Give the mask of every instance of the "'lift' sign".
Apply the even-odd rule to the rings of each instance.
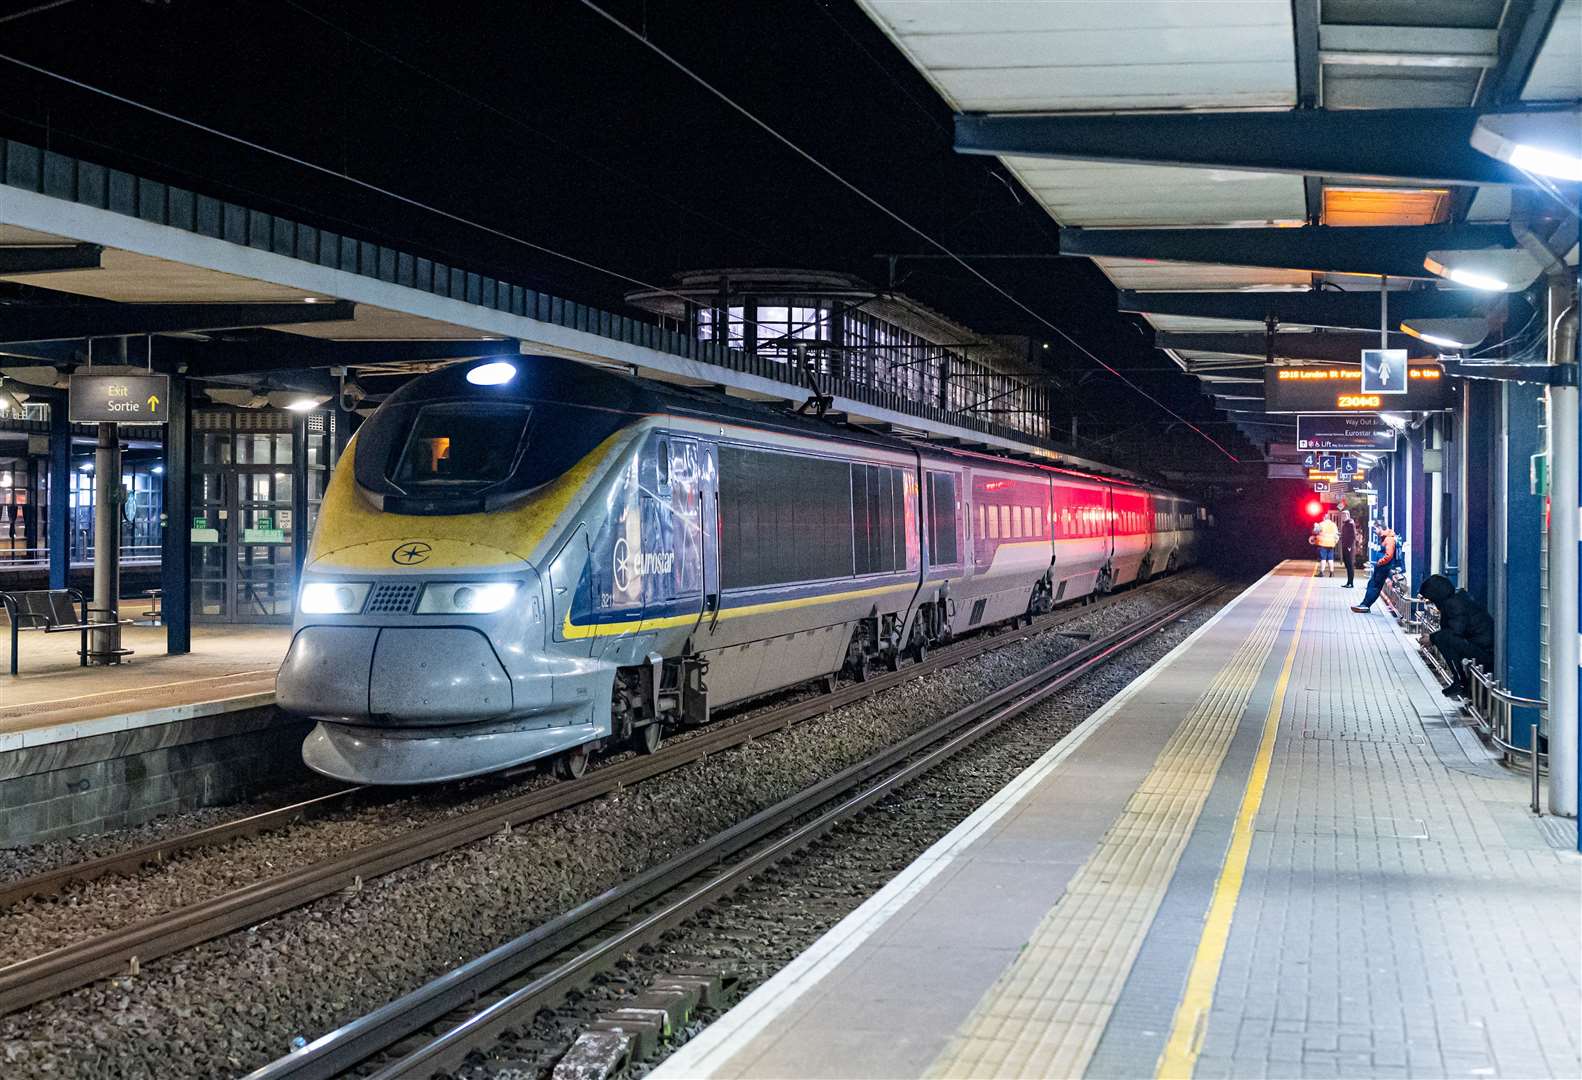
[[[114,375],[86,372],[70,375],[69,416],[73,423],[119,422],[124,423],[159,424],[168,422],[169,377],[165,375]]]

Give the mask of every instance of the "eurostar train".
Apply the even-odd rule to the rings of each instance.
[[[1196,561],[1210,521],[1201,507],[1171,493],[1056,468],[850,431],[702,391],[656,386],[557,358],[521,357],[452,367],[415,379],[387,398],[351,441],[328,487],[304,567],[291,646],[278,677],[279,706],[318,720],[302,750],[307,765],[328,776],[367,784],[426,784],[550,760],[562,775],[580,775],[592,750],[623,746],[655,751],[665,730],[704,723],[713,708],[844,671],[861,679],[973,628],[1023,617]]]

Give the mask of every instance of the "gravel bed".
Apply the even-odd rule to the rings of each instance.
[[[0,848],[0,884],[6,884],[73,864],[121,852],[267,811],[291,803],[305,800],[335,790],[337,785],[323,778],[311,777],[294,784],[273,789],[267,795],[222,806],[206,807],[160,817],[145,823],[84,836],[67,838],[14,848]]]
[[[287,1051],[294,1036],[313,1038],[697,842],[951,711],[1071,651],[1073,638],[1048,632],[930,675],[788,731],[372,882],[356,893],[332,897],[229,937],[145,966],[139,976],[105,981],[0,1020],[0,1057],[5,1076],[210,1077],[245,1071]],[[54,900],[30,903],[0,922],[0,941],[13,934],[27,939],[22,948],[6,939],[5,952],[30,956],[41,939],[73,940],[128,918],[126,910],[157,912],[177,897],[212,895],[211,879],[254,880],[277,859],[284,870],[300,851],[292,846],[299,832],[313,833],[314,858],[361,843],[433,811],[410,800],[353,813],[350,829],[316,823],[183,858],[181,875],[162,872],[97,884],[109,901],[88,895],[94,884]],[[1203,587],[1211,575],[1194,570],[1065,626],[1100,634]],[[460,802],[437,812],[462,812]]]
[[[1078,724],[1208,619],[1227,598],[1203,607],[983,740],[955,759],[884,800],[670,934],[658,945],[628,956],[617,971],[557,1010],[541,1012],[530,1027],[511,1033],[482,1060],[476,1059],[457,1073],[458,1080],[524,1080],[546,1077],[580,1031],[599,1014],[622,1006],[624,998],[643,993],[655,977],[682,969],[713,970],[736,980],[732,1001],[740,999],[780,970],[1034,762]],[[703,1009],[676,1040],[626,1074],[640,1078],[721,1014]]]

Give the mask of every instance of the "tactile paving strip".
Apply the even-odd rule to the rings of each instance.
[[[1053,909],[1044,918],[1017,959],[984,996],[929,1073],[940,1078],[999,1076],[1080,1076],[1093,1053],[1208,795],[1237,727],[1303,581],[1293,578],[1271,601],[1243,643],[1176,729],[1151,771]]]

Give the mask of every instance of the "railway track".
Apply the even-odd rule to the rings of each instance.
[[[11,1013],[103,978],[135,971],[142,965],[266,920],[322,898],[493,835],[579,805],[879,693],[926,674],[1046,632],[1157,588],[1163,580],[1039,617],[1021,628],[982,633],[931,652],[926,658],[895,671],[699,731],[666,744],[654,755],[639,755],[594,769],[582,778],[545,787],[363,847],[336,858],[274,876],[65,947],[0,968],[0,1015]],[[366,789],[351,789],[25,879],[0,893],[7,903],[60,891],[69,883],[113,873],[128,873],[181,851],[250,836],[336,809]]]
[[[246,1080],[318,1080],[354,1070],[379,1080],[427,1077],[459,1067],[470,1054],[493,1045],[505,1029],[523,1029],[540,1009],[552,1007],[636,948],[652,942],[774,864],[807,847],[842,821],[848,820],[1133,645],[1182,617],[1224,589],[1221,585],[1176,602],[1074,652],[735,825],[669,861],[639,875],[360,1018],[249,1074]]]

